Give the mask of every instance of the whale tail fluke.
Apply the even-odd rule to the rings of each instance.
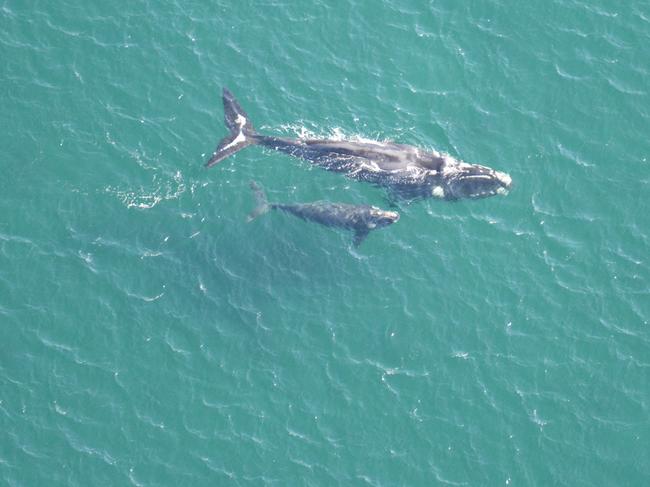
[[[250,186],[255,198],[256,206],[254,210],[248,215],[247,220],[249,223],[259,216],[269,211],[272,206],[268,202],[266,195],[262,189],[255,181],[251,181]]]
[[[208,161],[204,166],[208,168],[213,166],[220,162],[229,156],[248,146],[256,143],[255,136],[255,131],[252,124],[249,120],[247,115],[241,107],[231,92],[227,88],[223,88],[223,94],[224,114],[225,124],[230,131],[229,135],[222,139]]]

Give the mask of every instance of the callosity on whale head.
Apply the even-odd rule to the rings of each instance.
[[[508,174],[494,170],[484,166],[463,163],[447,170],[448,174],[446,180],[445,197],[449,199],[472,198],[481,198],[499,194],[507,194],[512,184],[512,179]]]
[[[378,228],[387,226],[392,224],[398,221],[400,217],[398,212],[382,210],[376,207],[372,207],[370,210],[371,223]]]

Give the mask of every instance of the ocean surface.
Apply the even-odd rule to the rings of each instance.
[[[0,0],[0,485],[13,486],[365,486],[650,486],[650,3],[646,0],[459,1],[455,0],[179,1]],[[202,165],[226,131],[220,94],[224,86],[235,94],[261,134],[391,140],[437,150],[511,174],[511,194],[478,200],[397,202],[400,222],[373,233],[356,249],[350,234],[275,212],[245,223],[254,203],[248,184],[254,178],[276,202],[332,201],[389,207],[388,192],[259,147],[247,148],[208,171]]]

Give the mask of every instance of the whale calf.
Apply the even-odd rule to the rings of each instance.
[[[280,210],[291,214],[304,220],[311,221],[330,227],[342,228],[354,231],[354,245],[357,246],[366,238],[370,231],[390,225],[399,220],[399,213],[392,211],[385,211],[373,206],[336,203],[321,201],[310,203],[293,204],[281,203],[269,203],[265,194],[259,185],[252,180],[250,185],[256,200],[256,207],[248,216],[249,222],[270,210]]]
[[[513,182],[508,174],[494,170],[488,167],[464,162],[445,154],[434,151],[426,151],[413,146],[388,142],[334,140],[324,139],[294,139],[262,135],[256,132],[248,116],[230,91],[224,87],[223,98],[225,124],[230,132],[219,144],[205,165],[211,167],[238,151],[250,145],[258,145],[306,160],[325,169],[342,173],[353,179],[369,182],[389,189],[395,196],[411,199],[431,197],[452,200],[463,198],[481,198],[499,194],[507,194]]]

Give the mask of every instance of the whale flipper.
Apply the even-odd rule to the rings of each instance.
[[[229,90],[224,87],[223,92],[224,116],[225,124],[230,131],[230,134],[221,140],[209,160],[205,165],[208,168],[220,162],[224,159],[238,151],[248,146],[256,143],[254,128],[247,115]]]
[[[365,239],[368,235],[370,230],[369,228],[366,228],[362,229],[357,229],[354,236],[353,243],[355,247],[358,247]]]

